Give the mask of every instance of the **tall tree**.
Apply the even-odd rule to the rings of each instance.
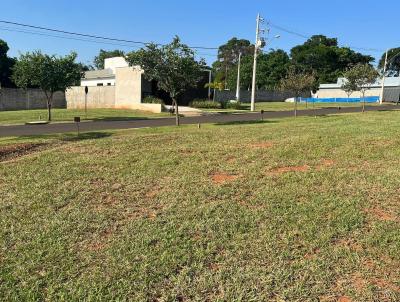
[[[396,48],[393,48],[388,51],[388,62],[386,70],[387,70],[387,73],[392,74],[399,74],[400,72],[400,47]],[[383,70],[384,68],[385,61],[386,57],[386,53],[384,53],[381,58],[377,67]]]
[[[294,112],[296,118],[297,116],[297,107],[298,99],[302,94],[306,92],[311,91],[315,84],[316,79],[313,72],[309,73],[302,71],[298,70],[295,66],[291,66],[286,77],[281,80],[280,87],[282,91],[294,93],[293,94],[295,98],[294,101]]]
[[[175,107],[176,120],[176,124],[179,125],[178,99],[181,94],[191,87],[195,87],[198,82],[202,77],[202,68],[206,67],[203,60],[199,62],[195,60],[195,52],[180,41],[179,37],[175,37],[170,44],[163,46],[159,46],[155,44],[149,44],[143,49],[128,54],[127,59],[131,66],[140,66],[144,71],[144,77],[151,81],[156,81],[159,89],[166,91],[172,99]]]
[[[58,57],[54,55],[49,55],[43,54],[39,51],[34,52],[21,55],[17,62],[13,68],[13,79],[17,85],[22,88],[26,88],[30,86],[35,86],[40,88],[46,96],[48,112],[48,120],[51,121],[51,111],[54,93],[58,91],[64,91],[75,84],[81,79],[82,73],[81,66],[75,62],[77,55],[76,53],[72,53],[64,57]]]
[[[290,63],[289,55],[284,51],[279,49],[280,50],[272,50],[265,54],[260,54],[258,57],[258,62],[256,84],[259,89],[270,89],[272,90],[279,86],[280,80],[285,77]],[[252,82],[253,60],[253,55],[248,55],[242,58],[240,79],[242,89],[250,89]],[[228,74],[228,89],[234,90],[236,86],[237,76],[237,63]]]
[[[98,69],[104,69],[104,65],[105,59],[109,58],[118,57],[123,57],[125,56],[125,52],[121,50],[115,50],[109,51],[101,49],[99,53],[94,59],[94,66]]]
[[[378,71],[374,68],[368,64],[358,64],[353,67],[347,70],[344,75],[347,80],[349,84],[348,85],[353,87],[357,91],[361,92],[362,98],[362,112],[366,111],[365,110],[365,95],[368,90],[371,89],[372,84],[375,83],[379,75]]]
[[[214,72],[216,76],[215,77],[218,82],[226,82],[229,73],[234,67],[238,61],[239,53],[242,53],[242,56],[252,55],[254,52],[254,45],[251,44],[249,40],[243,39],[239,39],[234,37],[225,44],[220,46],[218,52],[218,59],[213,65]]]
[[[15,59],[13,58],[8,57],[7,54],[9,50],[8,44],[4,41],[0,39],[0,83],[2,87],[14,87],[14,83],[13,83],[11,78],[12,74],[12,67],[13,67],[15,63]]]
[[[374,59],[373,57],[356,52],[346,47],[339,47],[338,42],[336,38],[331,38],[321,35],[312,36],[312,37],[303,44],[292,48],[291,54],[292,63],[297,66],[307,71],[311,71],[314,70],[318,83],[335,83],[344,71],[349,67],[358,63],[365,64],[371,63]]]

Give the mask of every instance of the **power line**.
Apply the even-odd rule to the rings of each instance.
[[[145,46],[153,43],[150,42],[136,41],[116,38],[87,34],[62,30],[57,29],[38,26],[20,23],[8,21],[6,20],[0,20],[0,24],[1,23],[29,28],[30,28],[53,32],[71,35],[97,39],[110,41],[128,43],[137,44]],[[190,46],[188,47],[192,49],[213,50],[218,50],[218,48],[212,47],[194,46]],[[164,44],[154,43],[159,46],[164,46]]]

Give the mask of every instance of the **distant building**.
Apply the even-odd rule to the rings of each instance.
[[[115,86],[115,81],[117,69],[122,68],[129,68],[128,62],[122,57],[116,57],[112,58],[105,59],[104,66],[106,67],[102,70],[94,70],[85,72],[84,77],[81,81],[81,86],[86,86],[90,87],[97,86]]]
[[[317,97],[321,99],[328,98],[348,98],[348,96],[342,88],[343,83],[347,80],[344,78],[339,78],[337,83],[331,84],[321,84],[317,93]],[[398,102],[400,99],[400,77],[386,77],[385,80],[384,95],[383,100],[389,102]],[[371,87],[366,93],[366,97],[376,97],[380,98],[381,94],[382,84],[382,79],[378,79]],[[360,98],[360,92],[354,92],[349,98]]]

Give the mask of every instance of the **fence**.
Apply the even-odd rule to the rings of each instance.
[[[293,98],[293,93],[287,92],[277,91],[257,90],[255,100],[258,102],[277,102],[284,101],[289,98]],[[236,100],[236,91],[225,90],[223,91],[216,91],[215,98],[218,101],[225,102],[231,100]],[[240,92],[240,101],[245,103],[251,101],[251,91],[244,90]],[[306,93],[301,96],[306,98],[311,96],[311,93]]]
[[[300,98],[300,102],[321,103],[358,103],[362,102],[371,103],[375,103],[379,102],[380,98],[381,97],[375,96],[370,96],[368,97],[363,98],[365,99],[359,98]]]
[[[24,89],[2,88],[0,91],[0,111],[22,110],[37,109],[43,109],[47,108],[47,101],[44,92],[39,89]],[[53,108],[66,108],[66,100],[64,92],[56,92],[53,97]]]

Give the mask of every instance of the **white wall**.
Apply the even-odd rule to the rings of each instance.
[[[111,79],[82,79],[81,82],[81,86],[83,87],[87,86],[89,87],[98,86],[98,84],[103,84],[103,86],[115,86],[115,79],[113,78],[109,78]],[[112,85],[108,85],[109,82]]]
[[[109,58],[105,59],[104,66],[105,69],[111,69],[113,72],[113,74],[116,74],[116,70],[117,68],[121,68],[128,67],[129,65],[127,61],[126,61],[124,57],[115,57],[113,58]]]

